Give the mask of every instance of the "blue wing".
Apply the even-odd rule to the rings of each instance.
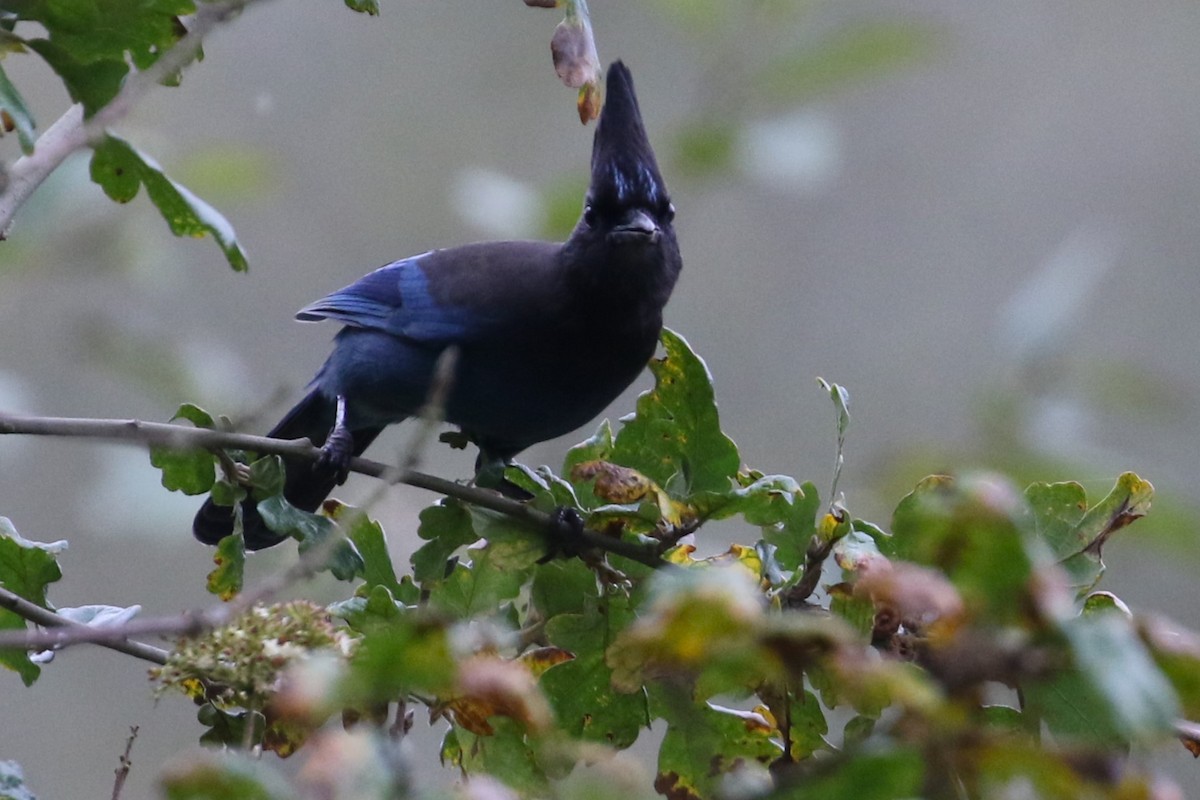
[[[370,273],[359,280],[303,308],[295,316],[302,321],[331,319],[352,327],[378,330],[411,339],[430,342],[460,340],[469,337],[477,322],[466,308],[439,304],[431,294],[428,277],[420,266],[432,253],[426,253],[389,264]]]
[[[562,299],[567,293],[559,258],[561,245],[542,242],[489,242],[429,252],[386,265],[350,285],[302,309],[296,316],[301,320],[333,319],[353,328],[372,329],[411,340],[433,344],[479,340],[501,331],[507,340],[562,311]]]

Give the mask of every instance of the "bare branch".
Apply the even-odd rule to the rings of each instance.
[[[28,601],[0,586],[0,607],[7,609],[21,617],[51,630],[35,632],[13,631],[0,634],[0,647],[7,646],[30,650],[50,649],[69,637],[75,640],[86,639],[107,648],[158,664],[165,664],[168,655],[167,651],[144,643],[126,640],[130,634],[123,631],[126,626],[90,626],[72,621]]]
[[[90,626],[72,622],[0,588],[0,607],[5,607],[48,630],[0,632],[0,646],[36,650],[58,648],[78,643],[93,643],[157,663],[165,663],[167,651],[127,639],[144,636],[192,636],[222,625],[295,582],[311,576],[324,563],[340,539],[332,536],[305,553],[288,571],[269,576],[228,603],[167,617],[135,619],[121,625]],[[285,440],[171,424],[124,420],[40,417],[0,414],[0,434],[22,434],[89,438],[137,444],[213,450],[227,448],[313,460],[322,452],[306,439]],[[554,525],[550,515],[495,492],[458,483],[410,469],[403,469],[355,456],[349,463],[350,471],[439,493],[525,521],[542,530]],[[622,556],[654,568],[664,564],[655,549],[616,539],[585,528],[577,533],[582,546]],[[432,427],[438,416],[437,392],[432,393],[425,424]],[[403,460],[415,464],[418,449],[416,442]]]
[[[89,119],[84,119],[81,104],[73,105],[38,138],[33,152],[18,159],[8,170],[9,184],[0,196],[0,240],[7,238],[15,214],[37,187],[72,153],[90,145],[105,135],[107,128],[122,119],[149,90],[179,71],[194,59],[204,39],[215,27],[231,18],[254,0],[227,0],[223,2],[200,2],[186,34],[146,69],[128,76],[116,96]]]
[[[304,553],[296,563],[283,572],[268,576],[251,589],[243,592],[230,602],[217,604],[207,609],[187,611],[173,616],[134,619],[121,624],[92,626],[73,622],[0,588],[0,607],[8,608],[24,618],[43,626],[48,630],[0,632],[0,648],[8,647],[29,650],[57,649],[74,644],[93,643],[160,664],[166,663],[169,652],[145,644],[127,641],[131,637],[154,636],[186,637],[195,636],[228,623],[258,604],[265,602],[294,583],[312,576],[328,558],[342,537],[330,536]]]
[[[0,434],[20,434],[79,437],[173,447],[179,449],[196,448],[203,449],[230,448],[311,460],[317,459],[321,452],[306,439],[287,440],[171,424],[140,421],[19,416],[0,413]],[[361,457],[353,457],[348,464],[350,471],[431,491],[522,520],[542,529],[549,529],[554,523],[546,513],[487,489],[465,485],[414,470],[405,470]],[[582,545],[624,557],[652,567],[660,567],[664,564],[655,548],[649,548],[585,529],[578,535]]]

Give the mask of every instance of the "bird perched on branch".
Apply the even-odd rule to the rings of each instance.
[[[312,381],[308,393],[268,435],[286,439],[306,437],[323,450],[317,464],[288,462],[284,497],[298,508],[313,512],[345,476],[350,458],[361,454],[385,427],[416,414],[424,402],[439,355],[451,345],[459,348],[455,372],[443,413],[481,449],[476,470],[505,464],[530,445],[568,433],[591,420],[628,387],[652,357],[662,324],[662,314],[682,265],[673,225],[674,210],[645,131],[629,70],[618,60],[608,70],[606,99],[594,136],[590,182],[580,219],[566,242],[507,241],[478,243],[426,253],[391,263],[299,311],[296,318],[306,321],[329,319],[342,323],[331,354]],[[233,531],[233,509],[208,500],[197,514],[192,531],[200,541],[213,545]],[[269,530],[249,499],[242,504],[245,547],[258,550],[279,543],[285,536]]]

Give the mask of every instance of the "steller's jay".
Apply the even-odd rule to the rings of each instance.
[[[667,302],[682,266],[673,225],[674,210],[644,129],[629,70],[618,60],[608,70],[606,99],[594,136],[590,184],[580,219],[565,243],[526,241],[487,242],[434,251],[391,263],[299,311],[298,320],[330,319],[343,323],[332,352],[310,385],[310,391],[268,435],[286,439],[307,437],[324,452],[317,463],[288,462],[284,497],[296,507],[313,512],[345,476],[349,458],[361,454],[385,427],[415,414],[423,405],[439,354],[450,345],[460,349],[444,412],[480,449],[478,465],[502,465],[528,446],[569,432],[587,423],[629,386],[653,355]],[[193,531],[198,540],[213,545],[233,531],[233,509],[207,501],[195,516]],[[269,548],[285,538],[267,528],[251,500],[243,503],[243,530],[247,549]]]

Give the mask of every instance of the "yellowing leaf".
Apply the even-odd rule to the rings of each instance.
[[[523,664],[535,678],[541,676],[547,669],[572,660],[576,657],[569,651],[558,647],[546,646],[525,651],[518,657],[518,661]]]
[[[551,727],[553,720],[549,705],[537,686],[536,679],[529,667],[521,660],[511,661],[481,654],[460,664],[455,696],[444,704],[458,725],[477,735],[491,735],[494,727],[488,722],[488,717],[503,716],[517,720],[532,732],[545,731]]]

